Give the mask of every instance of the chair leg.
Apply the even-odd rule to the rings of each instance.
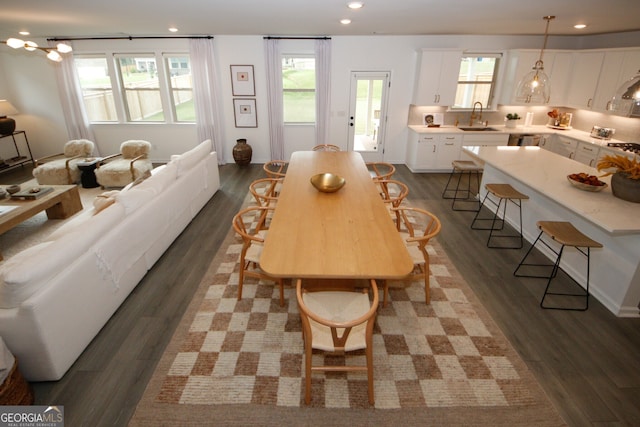
[[[305,349],[305,403],[308,405],[311,399],[311,366],[312,350],[311,345],[307,338],[303,336]]]
[[[375,404],[374,388],[373,365],[373,349],[372,342],[367,342],[366,353],[367,372],[368,384],[368,398],[371,405]]]
[[[245,264],[244,260],[241,260],[240,267],[238,289],[238,295],[237,299],[240,300],[242,299],[242,295],[244,278],[244,272],[246,267]]]
[[[279,286],[280,294],[280,306],[283,307],[284,307],[284,290],[283,279],[280,278],[276,280]]]

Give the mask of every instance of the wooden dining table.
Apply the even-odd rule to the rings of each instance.
[[[289,278],[350,279],[399,279],[407,276],[413,269],[413,262],[382,199],[361,155],[356,152],[341,152],[299,151],[292,154],[266,238],[260,261],[261,268],[267,273],[275,277]],[[309,183],[312,176],[321,173],[331,173],[339,175],[347,181],[339,191],[332,193],[322,193]]]

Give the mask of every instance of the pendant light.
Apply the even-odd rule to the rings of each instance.
[[[546,16],[542,18],[547,21],[546,26],[543,46],[540,52],[539,58],[530,72],[523,77],[518,85],[515,98],[518,103],[530,103],[543,104],[548,102],[550,95],[550,85],[549,78],[544,71],[543,56],[547,43],[549,24],[551,20],[555,19],[555,16]]]
[[[619,115],[628,116],[632,115],[637,117],[638,111],[640,111],[640,71],[638,71],[637,75],[622,84],[615,94],[609,104],[609,109]]]

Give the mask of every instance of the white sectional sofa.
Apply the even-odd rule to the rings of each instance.
[[[173,156],[170,162],[153,170],[150,177],[138,184],[110,194],[107,200],[101,199],[107,207],[89,209],[54,231],[48,239],[11,257],[0,266],[0,335],[17,359],[23,376],[30,381],[47,381],[60,379],[89,344],[147,272],[220,187],[217,154],[211,151],[211,142],[207,140],[182,155]]]

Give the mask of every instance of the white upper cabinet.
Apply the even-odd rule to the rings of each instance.
[[[607,50],[578,52],[574,53],[571,82],[567,96],[566,106],[603,112],[609,111],[609,103],[622,83],[635,76],[640,68],[640,49],[634,48],[632,49],[613,49]]]
[[[573,56],[571,52],[567,51],[559,51],[553,53],[553,61],[549,76],[550,82],[550,96],[548,102],[549,105],[556,106],[561,106],[566,104],[568,86],[572,73]]]
[[[462,54],[462,50],[431,50],[423,49],[419,56],[416,86],[414,94],[414,104],[419,105],[431,105],[448,106],[453,105],[455,98]]]
[[[600,74],[605,54],[601,51],[589,51],[587,52],[574,52],[573,70],[568,89],[566,106],[582,109],[594,109],[594,100]]]

